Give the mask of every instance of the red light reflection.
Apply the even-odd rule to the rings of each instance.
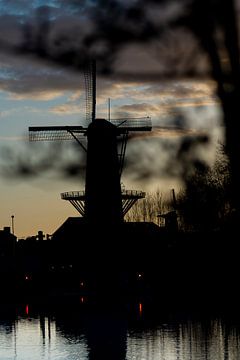
[[[141,317],[143,311],[143,307],[142,303],[139,303],[139,313]]]
[[[25,308],[25,311],[26,315],[29,315],[29,308],[28,303]]]

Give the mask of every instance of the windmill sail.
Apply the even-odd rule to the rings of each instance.
[[[125,129],[128,131],[151,131],[152,129],[151,117],[143,117],[141,118],[125,118],[113,119],[112,118],[111,123],[120,129]]]
[[[91,123],[90,122],[95,120],[96,116],[96,62],[94,61],[90,61],[88,65],[87,64],[84,70],[85,89],[86,99],[86,119],[87,123]]]
[[[86,129],[81,126],[48,126],[44,127],[29,127],[29,140],[32,141],[45,141],[66,140],[72,140],[73,138],[74,137],[78,139],[82,139],[86,131]]]

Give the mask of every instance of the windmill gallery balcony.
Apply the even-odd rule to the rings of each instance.
[[[61,198],[70,202],[83,217],[85,214],[85,191],[69,191],[71,192],[67,192],[61,193]],[[123,188],[121,192],[122,196],[122,203],[123,215],[125,216],[127,213],[136,202],[140,199],[146,198],[145,197],[145,192],[136,190],[123,190]]]

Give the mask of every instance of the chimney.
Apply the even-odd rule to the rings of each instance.
[[[10,228],[11,227],[4,227],[3,229],[4,233],[10,234],[11,233]]]

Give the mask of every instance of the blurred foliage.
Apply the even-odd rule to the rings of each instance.
[[[218,230],[225,227],[233,211],[230,199],[230,170],[229,161],[223,145],[219,145],[217,149],[217,154],[215,162],[213,166],[198,166],[196,163],[195,170],[186,180],[186,185],[185,189],[180,191],[177,197],[177,208],[179,215],[179,221],[183,230],[196,230],[200,231],[211,230]]]
[[[230,225],[235,211],[232,207],[231,202],[231,182],[229,158],[226,154],[225,145],[219,144],[216,151],[216,158],[213,166],[207,166],[200,162],[195,164],[195,168],[187,175],[185,188],[179,191],[176,197],[176,201],[167,199],[160,190],[147,194],[146,198],[137,202],[125,217],[125,221],[145,221],[154,222],[161,226],[165,226],[164,214],[176,211],[178,220],[178,226],[181,231],[210,231],[223,229]],[[163,215],[160,217],[157,215]]]

